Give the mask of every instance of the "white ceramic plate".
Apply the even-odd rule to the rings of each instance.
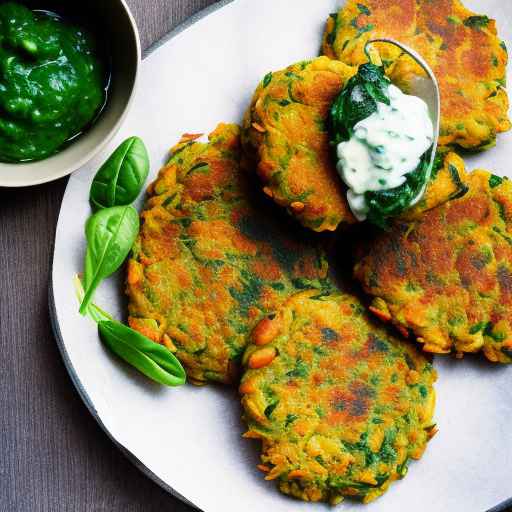
[[[330,510],[327,506],[301,503],[280,495],[255,468],[259,456],[255,444],[241,439],[243,428],[236,391],[216,387],[167,389],[152,384],[107,353],[99,341],[94,324],[78,315],[72,280],[81,269],[84,250],[83,226],[90,212],[87,200],[90,182],[102,159],[98,159],[71,177],[63,201],[56,237],[52,281],[52,314],[57,337],[69,372],[88,408],[109,435],[152,478],[206,512],[270,512]],[[144,138],[151,153],[153,175],[165,160],[168,149],[183,132],[209,132],[220,121],[239,121],[255,87],[265,73],[318,54],[321,34],[327,15],[339,7],[337,0],[234,0],[199,17],[152,52],[142,64],[140,85],[131,113],[109,151],[125,137],[136,134]],[[346,501],[340,508],[344,511],[365,510],[372,512],[411,510],[418,512],[482,512],[512,496],[512,402],[510,398],[512,367],[494,366],[470,357],[459,363],[448,358],[437,358],[439,372],[437,417],[440,433],[434,438],[421,461],[413,464],[406,479],[392,486],[388,494],[367,507]],[[512,49],[512,2],[508,0],[466,0],[468,6],[497,18],[501,35]],[[512,149],[512,134],[499,136],[498,148],[468,160],[469,168],[483,166],[507,175]],[[125,306],[121,277],[103,283],[96,300],[122,319]]]

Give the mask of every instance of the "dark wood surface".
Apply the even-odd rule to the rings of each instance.
[[[81,401],[65,369],[52,334],[48,314],[48,279],[56,222],[67,178],[47,185],[25,189],[0,189],[0,486],[0,512],[118,512],[188,511],[192,510],[168,494],[138,471],[117,449],[98,426]],[[215,0],[128,0],[140,29],[143,47],[147,47],[193,13],[215,2]]]

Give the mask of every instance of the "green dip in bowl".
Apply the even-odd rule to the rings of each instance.
[[[106,103],[108,83],[108,71],[100,57],[101,53],[95,38],[81,27],[72,25],[57,15],[47,11],[32,11],[19,3],[9,2],[0,4],[0,161],[14,163],[44,159],[56,153],[93,123]]]

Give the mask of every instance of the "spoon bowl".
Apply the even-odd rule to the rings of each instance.
[[[422,99],[427,105],[434,128],[434,135],[428,172],[423,189],[411,206],[418,202],[424,194],[427,185],[430,179],[438,147],[440,126],[441,108],[441,101],[439,85],[434,73],[429,65],[420,54],[408,46],[396,40],[389,38],[376,38],[368,41],[365,48],[367,55],[369,55],[368,51],[373,43],[384,43],[391,44],[397,47],[414,60],[426,73],[426,77],[416,76],[410,84],[410,88],[409,93]]]

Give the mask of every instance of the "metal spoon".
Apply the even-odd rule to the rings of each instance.
[[[369,49],[373,43],[386,43],[394,45],[410,56],[425,72],[428,77],[423,77],[417,76],[411,84],[409,93],[424,100],[428,107],[430,116],[434,127],[434,136],[430,161],[424,185],[421,192],[411,204],[412,206],[421,200],[424,194],[428,183],[429,183],[436,155],[439,139],[441,108],[441,101],[438,81],[428,63],[414,50],[408,46],[398,41],[388,38],[377,38],[369,40],[365,46],[365,51],[369,57]]]

